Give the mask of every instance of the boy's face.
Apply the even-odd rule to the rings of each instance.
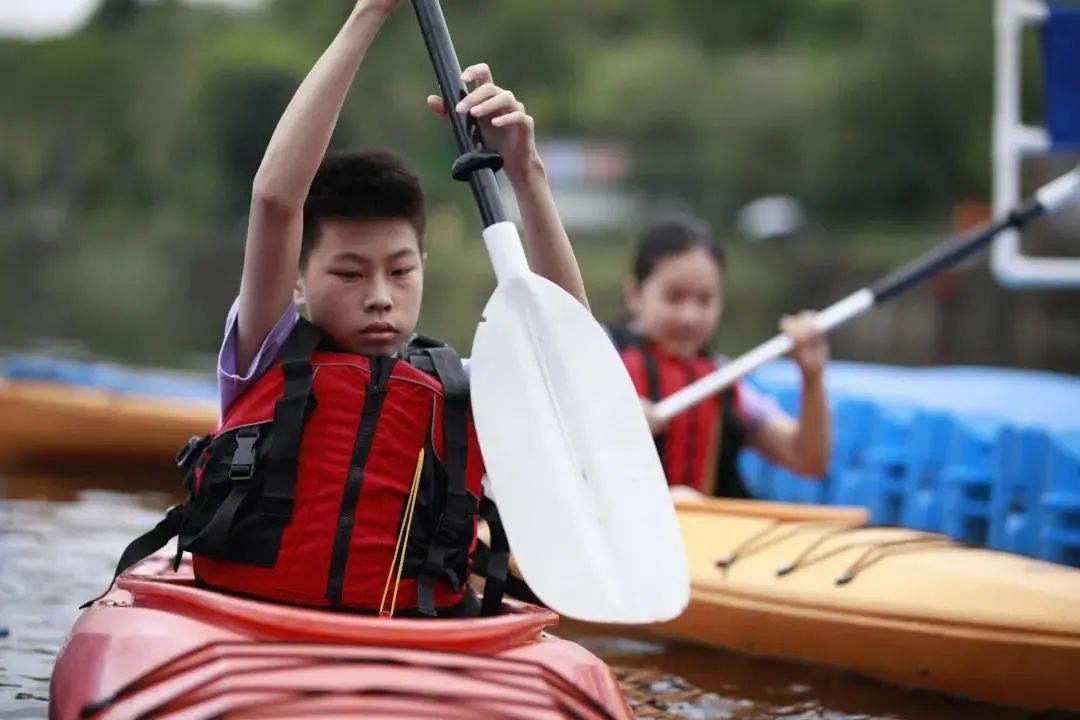
[[[295,295],[297,303],[306,307],[308,319],[322,329],[338,346],[349,352],[368,355],[391,355],[410,337],[417,323],[422,300],[424,259],[416,232],[407,220],[399,219],[333,220],[321,222],[317,241],[309,253],[306,266],[300,273]]]
[[[693,357],[706,346],[716,328],[723,309],[723,272],[715,259],[702,248],[662,258],[641,285],[631,282],[626,289],[629,309],[646,337],[653,339],[670,352],[681,357]]]

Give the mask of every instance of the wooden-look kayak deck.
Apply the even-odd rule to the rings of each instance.
[[[713,500],[679,503],[679,517],[692,577],[692,599],[689,608],[675,621],[639,629],[654,635],[758,655],[805,661],[841,668],[904,686],[934,690],[994,703],[1023,707],[1080,710],[1080,689],[1075,680],[1080,664],[1080,570],[1006,553],[961,546],[941,536],[903,528],[866,527],[864,509],[793,505],[748,501]]]

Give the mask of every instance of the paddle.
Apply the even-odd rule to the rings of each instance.
[[[926,279],[951,266],[988,244],[1002,231],[1021,228],[1040,216],[1052,213],[1073,201],[1080,200],[1080,166],[1044,186],[1027,202],[1016,207],[1004,217],[972,232],[952,238],[882,278],[870,286],[859,290],[827,308],[818,314],[815,325],[820,332],[828,332],[876,306],[885,303]],[[747,374],[791,351],[794,344],[787,335],[777,335],[770,340],[657,403],[653,411],[660,419],[667,420],[709,397],[722,391]]]
[[[485,150],[475,124],[455,112],[448,113],[461,156],[453,166],[453,177],[470,183],[485,228],[482,234],[498,280],[475,336],[471,361],[472,407],[487,470],[490,494],[496,499],[516,561],[533,591],[551,608],[570,617],[600,622],[645,623],[667,620],[679,615],[689,601],[689,579],[678,525],[661,466],[635,390],[610,339],[585,307],[563,289],[530,271],[515,225],[506,220],[494,174],[501,164],[500,157]],[[438,0],[412,0],[447,109],[454,107],[466,93],[459,65]]]

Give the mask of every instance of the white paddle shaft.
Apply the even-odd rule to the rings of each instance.
[[[657,404],[654,409],[656,416],[665,421],[704,399],[725,389],[754,370],[789,353],[793,348],[793,342],[789,336],[781,334],[776,336],[706,376],[674,393]],[[874,305],[874,294],[868,289],[864,288],[835,303],[819,313],[815,319],[815,326],[819,332],[825,333],[866,311]]]
[[[524,250],[515,224],[509,221],[503,221],[486,227],[483,232],[483,238],[493,266],[497,282],[504,283],[511,277],[515,275],[522,275],[530,271]]]
[[[1036,193],[1036,199],[1043,208],[1045,213],[1049,214],[1080,198],[1080,166],[1072,171],[1042,186]]]

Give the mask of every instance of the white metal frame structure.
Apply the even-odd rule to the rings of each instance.
[[[1021,199],[1021,163],[1026,155],[1049,153],[1052,149],[1051,140],[1045,128],[1023,125],[1020,114],[1022,67],[1021,39],[1024,26],[1046,22],[1050,10],[1042,0],[996,0],[995,81],[995,103],[993,151],[994,177],[993,208],[996,217],[1008,211]],[[1043,288],[1080,287],[1080,258],[1026,256],[1021,253],[1019,232],[1007,231],[996,240],[992,254],[992,268],[995,276],[1002,285],[1015,288]]]

